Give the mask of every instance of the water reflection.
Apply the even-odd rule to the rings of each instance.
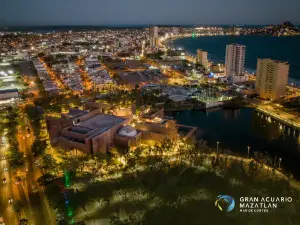
[[[252,127],[253,133],[258,135],[259,136],[263,137],[270,142],[273,140],[278,139],[282,132],[280,129],[280,125],[274,121],[273,121],[268,117],[264,117],[263,115],[256,113],[258,112],[253,111],[252,114]]]
[[[224,119],[227,120],[237,120],[240,114],[240,109],[236,109],[238,110],[224,110]]]
[[[237,110],[212,110],[208,112],[198,111],[186,111],[174,113],[172,114],[179,123],[198,127],[200,131],[199,139],[201,138],[207,141],[208,145],[212,147],[216,147],[216,142],[220,141],[220,148],[225,149],[229,149],[234,152],[237,152],[244,155],[247,155],[247,146],[251,146],[251,152],[258,151],[270,153],[273,157],[282,158],[282,164],[284,168],[295,173],[300,179],[300,138],[298,133],[267,117],[257,113],[257,112],[249,108]]]

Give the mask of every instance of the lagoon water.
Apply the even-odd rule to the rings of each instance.
[[[196,49],[202,49],[208,52],[208,59],[216,63],[224,63],[225,59],[225,53],[226,45],[234,43],[242,44],[246,45],[246,59],[245,66],[249,71],[254,72],[256,68],[257,62],[257,58],[270,58],[276,60],[287,61],[290,65],[290,72],[289,76],[291,81],[299,80],[297,83],[300,84],[300,40],[300,36],[290,37],[283,37],[261,36],[203,36],[205,37],[189,38],[184,38],[173,41],[173,45],[176,47],[182,47],[189,52],[196,54]]]
[[[210,112],[206,112],[197,110],[192,110],[177,112],[173,112],[172,116],[176,119],[179,124],[189,125],[198,127],[198,139],[202,138],[208,142],[208,146],[215,148],[218,140],[220,142],[219,147],[223,149],[229,149],[233,152],[237,153],[241,155],[247,156],[247,145],[251,146],[251,152],[257,151],[270,153],[273,157],[277,156],[282,158],[282,166],[288,171],[294,174],[300,180],[300,138],[298,134],[287,130],[281,129],[278,123],[271,123],[257,114],[258,113],[251,108],[243,108],[238,110],[233,110],[217,109]]]
[[[253,109],[248,108],[244,108],[239,110],[227,110],[221,109],[212,112],[194,111],[173,112],[174,118],[180,123],[198,127],[200,137],[207,141],[209,146],[216,148],[216,142],[220,141],[220,147],[243,155],[247,155],[247,145],[251,146],[251,151],[269,152],[273,157],[282,157],[282,165],[287,171],[292,172],[297,179],[300,179],[300,139],[299,135],[283,129],[276,123],[271,123],[257,115]],[[246,45],[246,57],[245,68],[250,72],[255,72],[257,62],[257,58],[269,58],[277,60],[287,61],[290,65],[290,73],[289,75],[290,81],[300,85],[300,36],[292,37],[251,36],[207,36],[203,37],[178,39],[172,42],[174,47],[181,47],[191,53],[196,54],[197,49],[202,49],[208,52],[208,59],[216,63],[224,63],[225,59],[225,50],[227,44],[237,43]]]

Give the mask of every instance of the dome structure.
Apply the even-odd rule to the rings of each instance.
[[[129,125],[122,127],[119,131],[118,133],[121,135],[126,136],[133,137],[137,135],[137,133],[136,129]]]

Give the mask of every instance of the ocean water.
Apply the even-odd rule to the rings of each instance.
[[[209,60],[218,63],[225,63],[225,53],[226,45],[229,44],[236,43],[246,45],[246,58],[245,67],[248,72],[255,72],[257,62],[257,58],[270,58],[276,60],[287,61],[290,65],[290,72],[289,74],[290,82],[295,82],[300,86],[300,36],[290,37],[257,36],[203,36],[205,37],[189,38],[184,38],[173,41],[173,46],[182,48],[195,55],[198,48],[208,52],[208,56]]]

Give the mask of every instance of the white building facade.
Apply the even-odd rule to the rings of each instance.
[[[156,26],[152,26],[154,27],[150,27],[149,30],[150,46],[151,48],[155,48],[158,47],[158,41],[159,43],[158,34],[158,27]]]
[[[226,46],[226,54],[225,63],[226,75],[233,83],[242,82],[248,80],[248,76],[245,76],[245,58],[246,46],[244,45],[235,44],[231,44]]]
[[[209,66],[208,65],[208,61],[207,57],[208,53],[200,49],[198,49],[197,52],[197,62],[205,67]]]

